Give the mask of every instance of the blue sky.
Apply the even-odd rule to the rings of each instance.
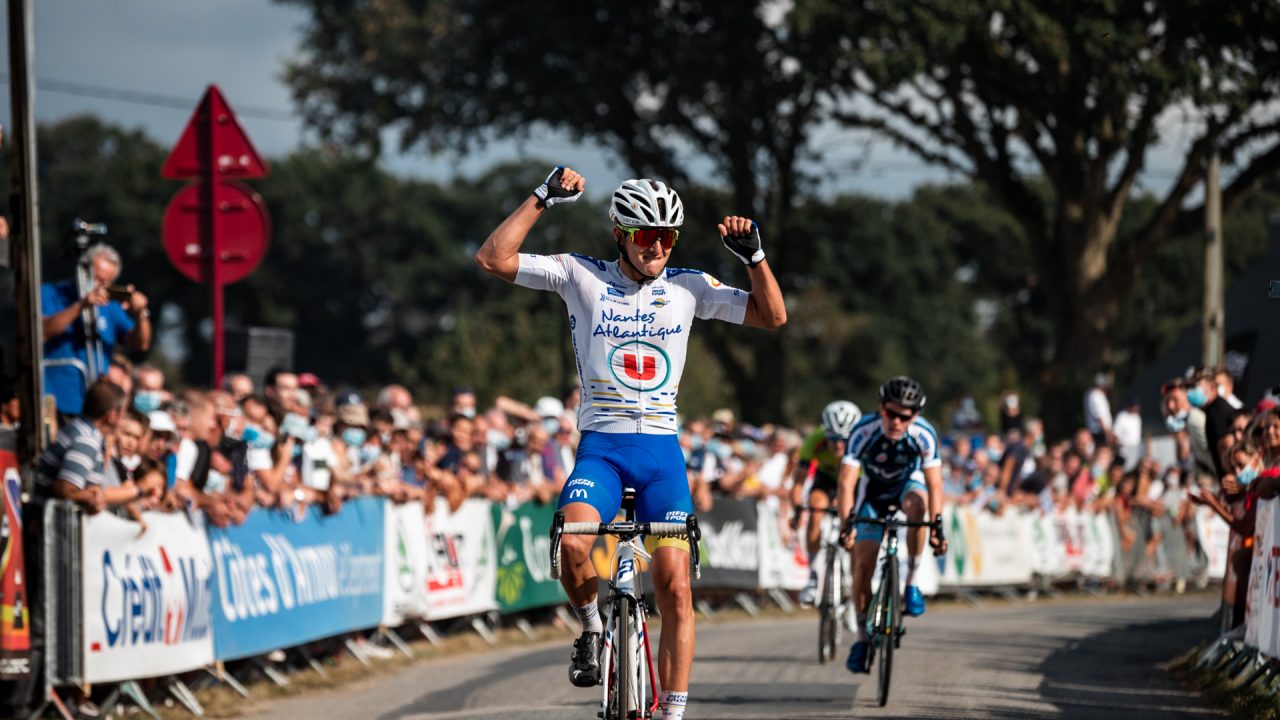
[[[87,112],[128,128],[140,128],[161,144],[175,143],[205,86],[215,82],[241,117],[241,122],[260,151],[269,156],[284,154],[306,140],[305,130],[292,112],[291,96],[280,79],[285,60],[295,54],[306,18],[300,9],[263,0],[35,0],[37,121],[52,121]],[[446,178],[459,173],[472,175],[500,160],[529,156],[551,158],[581,169],[589,180],[589,193],[605,193],[628,175],[623,167],[608,164],[605,153],[555,133],[543,133],[522,145],[500,142],[466,158],[388,155],[384,162],[395,171],[420,177]],[[818,139],[832,173],[827,190],[855,191],[883,197],[902,197],[919,183],[946,180],[948,176],[881,142],[873,146],[864,169],[853,171],[853,158],[864,158],[863,144],[843,138]],[[1176,166],[1177,145],[1185,143],[1185,133],[1174,132],[1166,145],[1156,150],[1149,164],[1156,170],[1146,179],[1150,188],[1163,189],[1169,169]],[[178,102],[180,109],[109,97],[131,93],[154,96],[149,101]],[[0,98],[0,121],[10,125],[7,87]]]

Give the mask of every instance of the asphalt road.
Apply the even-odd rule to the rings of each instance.
[[[874,676],[852,676],[843,669],[843,660],[823,666],[816,663],[816,615],[699,626],[688,716],[691,720],[777,718],[801,720],[850,717],[1027,719],[1032,718],[1194,718],[1220,715],[1194,694],[1179,688],[1160,666],[1206,637],[1215,600],[1205,595],[1183,598],[1170,597],[1048,601],[1023,604],[988,603],[981,607],[940,606],[912,621],[895,660],[893,691],[887,708],[876,706]],[[457,658],[423,661],[396,672],[325,692],[257,704],[248,715],[257,718],[366,718],[418,720],[543,718],[592,720],[596,715],[599,691],[574,689],[566,680],[571,637],[561,643],[508,649]]]

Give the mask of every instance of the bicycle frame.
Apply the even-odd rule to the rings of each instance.
[[[555,513],[551,531],[551,576],[558,580],[560,576],[560,547],[562,534],[613,535],[619,539],[614,553],[613,571],[609,580],[608,620],[603,639],[601,666],[604,679],[599,716],[608,720],[647,720],[658,708],[658,690],[647,625],[646,599],[638,579],[637,557],[647,560],[652,558],[640,544],[640,537],[684,537],[689,540],[691,573],[693,580],[700,576],[698,543],[701,536],[696,516],[689,514],[684,523],[657,522],[640,524],[634,520],[634,491],[626,489],[623,496],[624,521],[609,523],[566,523],[563,512]],[[614,675],[620,664],[624,672]],[[646,687],[653,694],[646,699]]]

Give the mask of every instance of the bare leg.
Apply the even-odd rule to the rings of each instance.
[[[562,540],[561,582],[570,601],[576,607],[581,607],[595,600],[597,595],[597,573],[590,557],[590,551],[596,539],[594,536],[580,535],[563,535]],[[566,522],[600,522],[600,516],[594,507],[585,503],[570,503],[564,507]]]
[[[689,573],[689,552],[673,547],[660,547],[653,554],[651,573],[655,591],[655,596],[663,624],[658,655],[658,673],[662,690],[670,692],[687,692],[695,644],[695,621]]]

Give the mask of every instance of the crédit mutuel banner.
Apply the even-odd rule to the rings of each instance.
[[[161,676],[197,669],[214,661],[214,648],[211,613],[212,595],[212,564],[203,529],[192,524],[185,514],[144,513],[145,533],[139,524],[108,513],[98,513],[83,519],[82,583],[84,602],[85,682],[95,683]]]

